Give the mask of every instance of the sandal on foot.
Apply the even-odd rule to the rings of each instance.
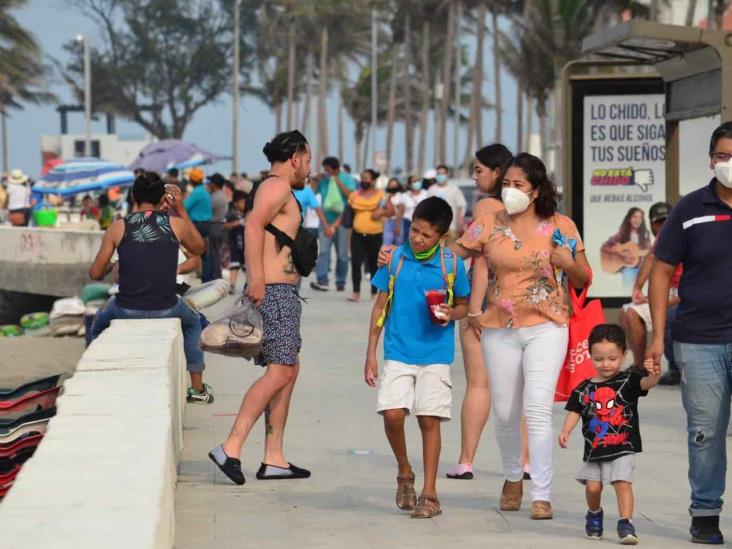
[[[414,510],[417,502],[417,496],[414,488],[415,476],[413,473],[409,476],[398,476],[397,479],[396,504],[399,509],[404,510]]]
[[[518,511],[521,506],[523,491],[522,481],[521,480],[514,482],[506,480],[503,486],[502,493],[500,497],[499,508],[503,511]]]
[[[418,518],[422,519],[427,518],[432,518],[442,513],[439,500],[436,496],[426,496],[422,495],[418,499],[416,506],[410,518]]]
[[[531,518],[533,520],[551,520],[553,517],[553,513],[551,503],[547,501],[543,501],[537,500],[532,503]]]

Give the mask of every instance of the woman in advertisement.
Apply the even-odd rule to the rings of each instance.
[[[643,257],[648,254],[651,246],[650,233],[646,225],[644,212],[640,208],[632,207],[627,212],[617,233],[606,241],[601,248],[601,265],[604,272],[611,273],[621,273],[624,287],[633,288]]]

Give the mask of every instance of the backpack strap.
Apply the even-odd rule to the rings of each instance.
[[[445,249],[444,245],[440,245],[440,259],[444,282],[447,295],[447,303],[451,308],[454,303],[454,287],[457,268],[457,257],[453,252],[452,257],[453,259],[452,272],[447,272],[445,260]]]
[[[396,252],[393,252],[389,260],[388,267],[389,275],[388,292],[387,299],[381,314],[377,321],[377,327],[382,328],[384,325],[393,302],[395,285],[398,276],[404,263],[404,256],[400,255],[396,270],[392,275],[392,263]]]

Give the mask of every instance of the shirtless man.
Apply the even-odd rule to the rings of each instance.
[[[303,189],[310,172],[311,151],[306,139],[298,130],[279,134],[262,149],[271,165],[271,169],[256,191],[253,208],[246,219],[245,252],[247,279],[246,296],[256,304],[263,318],[263,351],[260,363],[268,369],[250,388],[244,397],[237,417],[228,438],[210,452],[209,456],[229,479],[238,485],[245,482],[239,457],[249,432],[263,412],[265,416],[266,428],[264,459],[256,475],[258,480],[304,478],[310,477],[310,472],[290,464],[283,456],[283,437],[292,393],[299,370],[298,354],[301,346],[300,327],[301,305],[297,290],[300,278],[293,261],[291,249],[277,245],[274,237],[266,228],[270,223],[294,239],[302,221],[299,206],[291,190]]]

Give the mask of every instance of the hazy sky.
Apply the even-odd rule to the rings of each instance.
[[[63,44],[80,33],[90,34],[92,42],[100,41],[95,25],[85,17],[69,8],[63,0],[30,0],[26,8],[17,12],[17,17],[21,24],[33,31],[46,55],[54,55],[64,64],[67,60],[62,49]],[[60,119],[54,104],[40,107],[28,106],[22,111],[13,111],[8,121],[10,169],[18,167],[37,178],[41,167],[40,136],[44,134],[58,134],[60,130]],[[275,131],[275,114],[260,101],[251,97],[242,97],[240,104],[240,169],[251,172],[265,168],[266,163],[261,151],[263,145]],[[217,102],[198,111],[186,131],[184,138],[222,155],[231,155],[231,97],[225,94]],[[513,149],[516,143],[515,93],[516,89],[513,79],[504,72],[502,76],[504,99],[504,142]],[[335,92],[328,103],[331,153],[335,154],[337,147],[337,97]],[[484,88],[486,99],[493,101],[492,55],[488,36],[485,55],[485,71],[487,76]],[[403,127],[400,123],[395,130],[393,160],[394,166],[403,166],[404,138]],[[353,126],[346,116],[344,162],[355,163]],[[133,123],[118,119],[117,132],[120,137],[142,137],[145,130]],[[51,89],[63,104],[73,100],[68,87],[57,77],[51,85]],[[494,113],[489,111],[484,114],[484,137],[492,142],[494,135]],[[83,133],[83,115],[79,113],[69,114],[69,132]],[[385,132],[382,127],[377,134],[377,149],[382,150],[385,143]],[[231,168],[231,162],[211,166],[207,171],[217,169],[228,174]],[[93,127],[93,131],[105,132],[103,116]],[[449,131],[448,156],[452,158],[452,127]],[[465,136],[461,135],[460,156],[464,154]],[[474,40],[467,36],[465,42],[473,44]],[[428,146],[429,160],[433,146]],[[312,143],[316,136],[308,136]]]

